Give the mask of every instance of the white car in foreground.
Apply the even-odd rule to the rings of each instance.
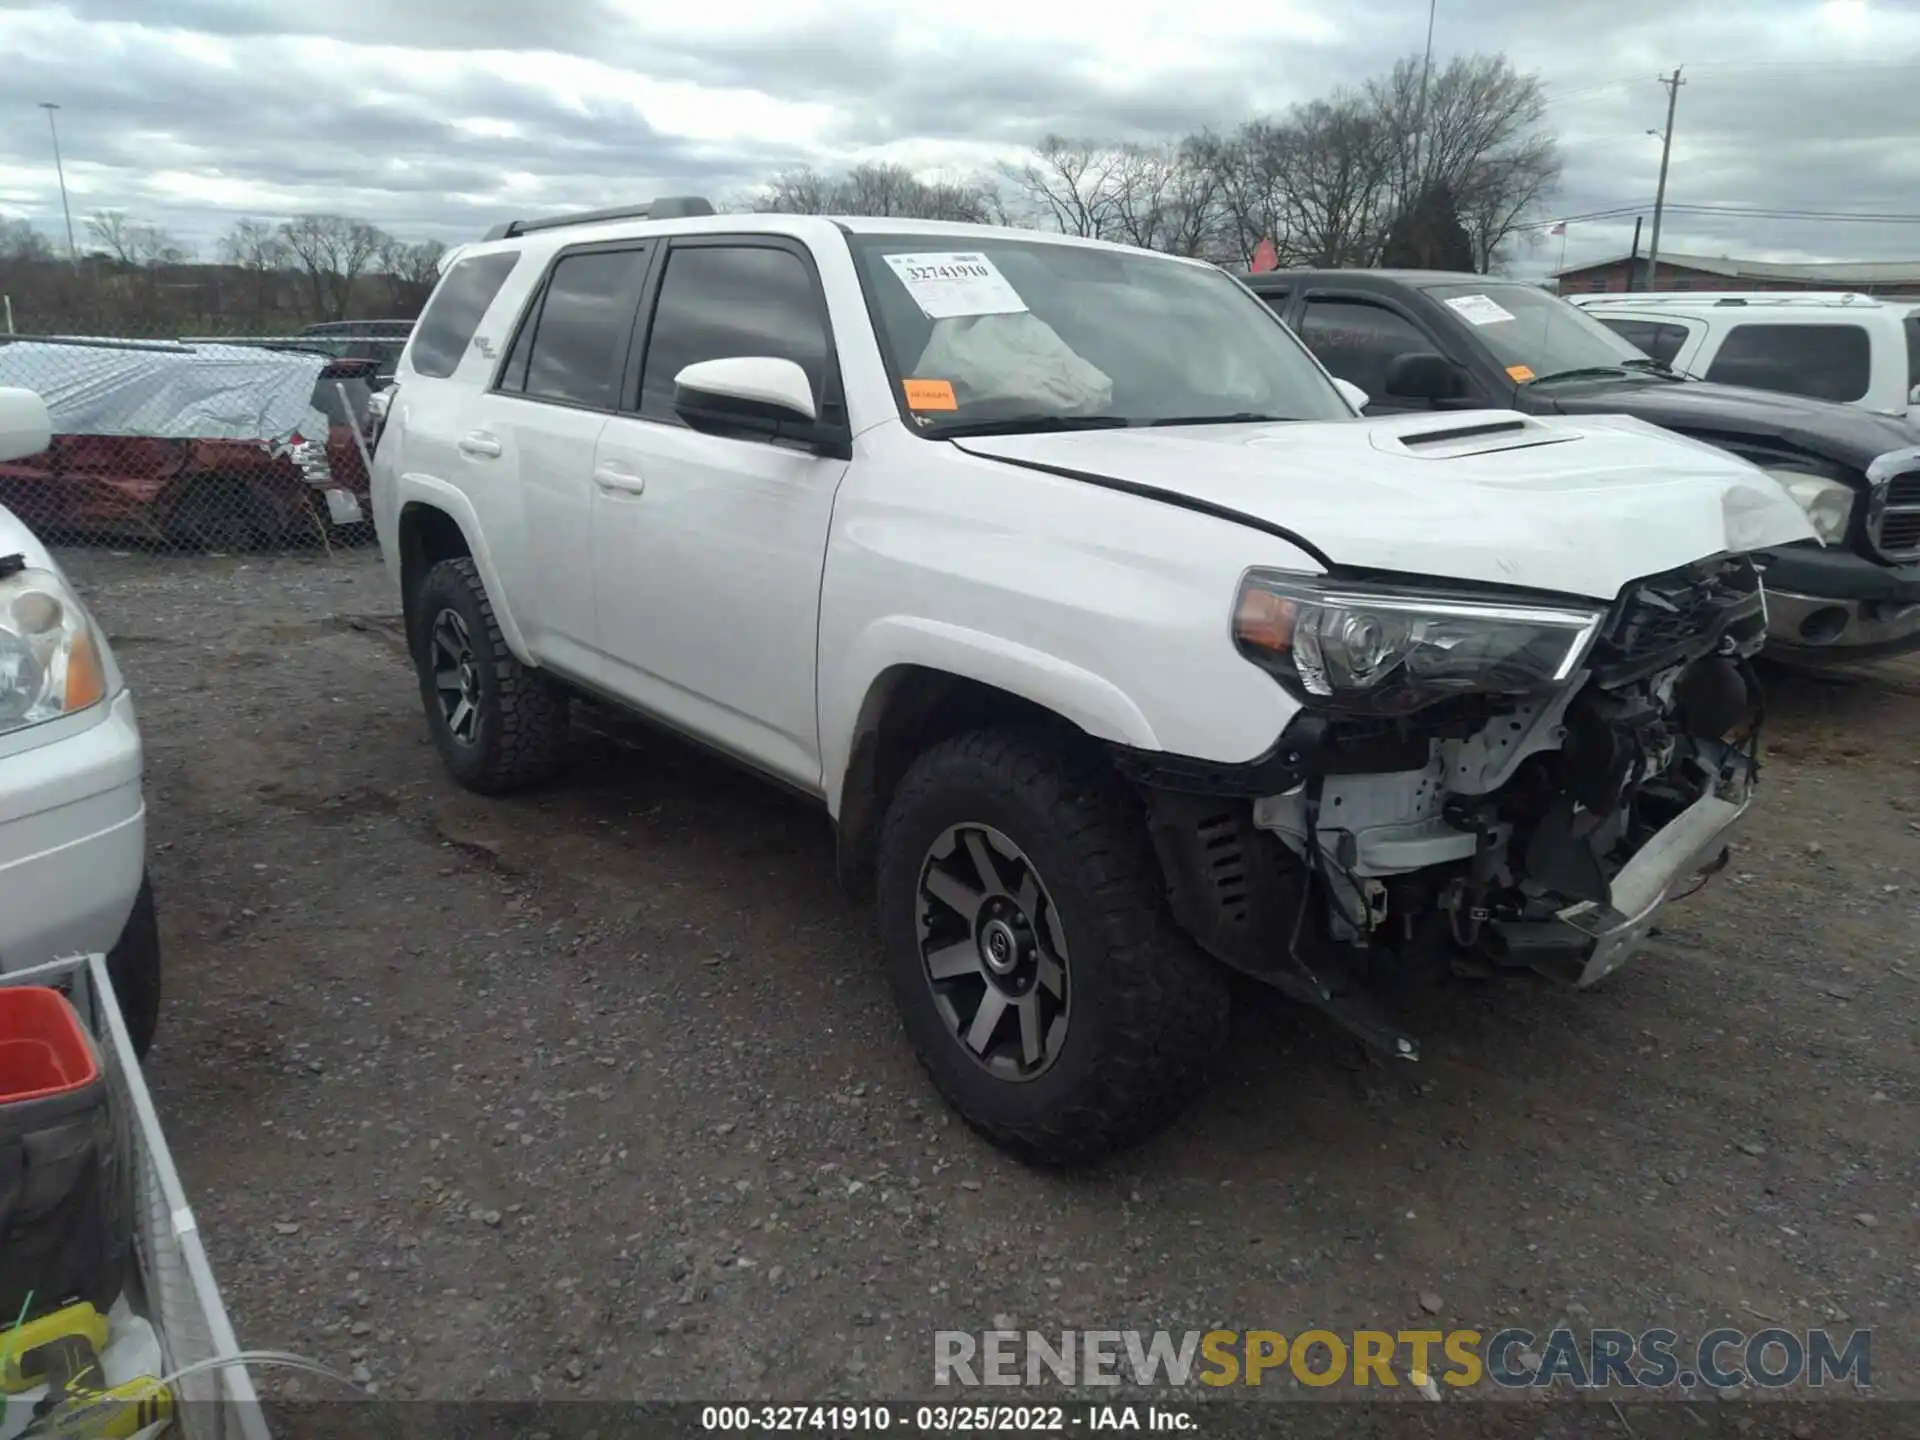
[[[142,747],[132,701],[104,635],[50,554],[12,513],[0,507],[0,969],[17,969],[72,954],[104,952],[136,1050],[144,1054],[156,1028],[160,995],[160,951],[154,904],[146,877]],[[34,392],[0,388],[0,461],[36,454],[47,447],[50,429],[46,406]]]
[[[843,883],[877,897],[882,948],[907,1033],[937,1083],[968,1121],[1020,1155],[1083,1160],[1144,1134],[1179,1109],[1223,1044],[1230,968],[1320,1008],[1388,1054],[1413,1057],[1408,983],[1427,973],[1512,967],[1589,984],[1630,956],[1670,892],[1716,861],[1751,792],[1759,699],[1747,660],[1765,638],[1764,594],[1748,552],[1813,537],[1802,507],[1745,460],[1623,417],[1537,418],[1494,409],[1358,420],[1353,400],[1249,289],[1213,266],[1093,241],[900,219],[728,215],[685,200],[628,213],[507,224],[448,267],[403,356],[374,459],[375,524],[401,589],[429,727],[448,769],[472,789],[497,792],[549,777],[564,760],[570,698],[590,694],[664,723],[819,801],[836,823]],[[768,1009],[769,1026],[798,1023],[791,1004]]]

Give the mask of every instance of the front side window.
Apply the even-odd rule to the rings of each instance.
[[[899,402],[919,433],[933,439],[982,427],[1009,430],[1272,420],[1350,420],[1352,412],[1284,324],[1240,283],[1217,269],[1165,257],[1037,238],[954,239],[931,235],[855,235],[849,243]]]
[[[1363,389],[1375,402],[1387,397],[1386,373],[1393,361],[1403,355],[1435,351],[1435,345],[1416,325],[1382,306],[1356,301],[1309,298],[1301,323],[1301,338],[1332,374]]]
[[[785,248],[743,245],[676,246],[669,254],[646,346],[639,409],[645,418],[674,422],[673,402],[676,376],[690,364],[721,358],[762,357],[792,360],[806,373],[819,407],[830,353],[825,305],[803,260]]]
[[[431,378],[450,378],[486,313],[519,259],[519,252],[508,251],[467,258],[455,263],[435,292],[420,320],[414,337],[411,365],[416,373]]]
[[[1920,310],[1908,315],[1904,322],[1908,363],[1908,383],[1910,390],[1920,389]]]
[[[1850,324],[1776,324],[1748,323],[1735,326],[1724,339],[1707,373],[1708,380],[1843,402],[1857,401],[1867,394],[1871,378],[1870,336],[1862,326]]]
[[[648,254],[644,248],[563,255],[553,269],[536,317],[530,317],[531,339],[526,342],[524,381],[518,384],[521,343],[517,340],[508,368],[511,388],[522,388],[528,398],[610,410],[615,405]]]

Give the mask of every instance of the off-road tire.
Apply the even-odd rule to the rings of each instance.
[[[413,633],[409,638],[429,727],[444,764],[460,785],[481,794],[501,794],[547,781],[565,765],[570,721],[570,697],[541,671],[522,664],[506,646],[492,605],[473,559],[463,557],[439,562],[422,578],[412,607]],[[456,738],[440,705],[430,634],[438,616],[448,609],[463,619],[473,652],[479,687],[479,726],[471,744]]]
[[[107,969],[136,1057],[145,1058],[157,1030],[162,991],[161,952],[156,909],[150,882],[144,875],[122,934],[107,955]]]
[[[1176,927],[1164,899],[1164,884],[1138,802],[1098,753],[1081,753],[1051,734],[1022,730],[989,730],[963,735],[929,749],[914,762],[891,799],[880,838],[877,889],[885,963],[908,1038],[935,1084],[968,1123],[993,1143],[1030,1164],[1086,1164],[1137,1143],[1164,1127],[1203,1089],[1228,1034],[1229,986],[1225,972]],[[991,825],[1024,851],[1052,897],[1065,933],[1072,1004],[1066,1038],[1050,1068],[1024,1083],[995,1078],[967,1053],[942,1016],[926,978],[917,925],[922,866],[936,838],[956,824]]]

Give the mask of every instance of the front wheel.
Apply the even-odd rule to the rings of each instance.
[[[161,999],[161,950],[156,908],[150,881],[143,876],[132,910],[120,936],[107,956],[107,970],[136,1058],[145,1059],[157,1029]]]
[[[546,674],[522,664],[507,647],[475,562],[465,557],[439,562],[423,579],[415,599],[412,647],[429,727],[444,763],[459,783],[481,794],[503,793],[547,780],[564,765],[570,718],[570,699]]]
[[[1131,797],[1099,757],[1076,755],[1049,736],[1019,730],[969,734],[933,747],[913,764],[890,804],[881,841],[878,890],[886,963],[903,1023],[924,1067],[964,1119],[995,1143],[1026,1160],[1054,1165],[1088,1162],[1135,1143],[1163,1127],[1198,1093],[1227,1033],[1228,991],[1224,973],[1173,925],[1145,826]]]

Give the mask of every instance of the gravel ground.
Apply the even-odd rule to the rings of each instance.
[[[936,1328],[1331,1328],[1668,1326],[1693,1339],[1715,1326],[1872,1327],[1879,1391],[1917,1398],[1915,1124],[1920,895],[1920,666],[1885,666],[1851,679],[1775,681],[1765,795],[1726,876],[1676,909],[1653,948],[1597,992],[1572,996],[1521,981],[1434,998],[1419,1066],[1367,1064],[1320,1018],[1261,997],[1240,1007],[1225,1079],[1169,1135],[1100,1172],[1068,1178],[1021,1169],[952,1120],[908,1056],[875,962],[872,916],[838,894],[824,815],[682,746],[611,723],[582,727],[571,775],[541,793],[492,802],[456,790],[436,763],[396,631],[396,600],[373,556],[165,560],[84,550],[64,557],[108,628],[141,707],[169,995],[150,1075],[242,1341],[311,1355],[397,1395],[438,1398],[903,1396],[927,1392]]]

